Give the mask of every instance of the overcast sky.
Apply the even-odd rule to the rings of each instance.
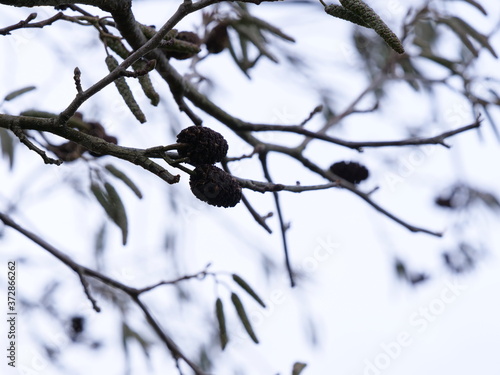
[[[288,375],[295,360],[309,364],[303,374],[389,375],[394,374],[499,374],[500,308],[497,295],[500,287],[498,217],[481,206],[470,212],[466,228],[456,226],[464,218],[438,209],[432,204],[436,195],[456,180],[499,193],[500,172],[494,163],[498,159],[499,145],[486,123],[481,138],[473,131],[448,140],[452,148],[433,147],[368,150],[362,154],[321,142],[312,142],[306,154],[325,167],[339,160],[359,160],[371,170],[371,178],[360,186],[367,191],[379,186],[374,198],[387,209],[413,224],[446,233],[441,239],[422,234],[413,234],[381,215],[349,192],[335,190],[281,195],[286,220],[291,222],[288,238],[294,267],[308,275],[293,291],[287,282],[277,221],[270,221],[274,233],[269,235],[253,221],[242,204],[226,211],[207,206],[192,197],[185,178],[176,186],[166,186],[158,178],[116,161],[135,180],[145,195],[140,202],[126,187],[116,185],[126,203],[130,224],[129,244],[122,249],[119,230],[108,224],[107,274],[137,287],[181,274],[200,271],[210,261],[214,270],[239,273],[257,289],[269,307],[264,311],[250,299],[244,299],[262,344],[254,346],[233,316],[228,348],[220,355],[214,374],[231,374],[236,364],[248,374]],[[62,326],[41,313],[31,321],[20,316],[19,362],[39,374],[89,373],[124,374],[123,359],[115,312],[110,306],[95,317],[75,276],[42,250],[7,228],[1,241],[3,265],[9,259],[19,259],[19,298],[39,298],[42,286],[54,278],[61,281],[58,304],[63,317],[81,311],[89,318],[89,331],[101,339],[110,336],[102,350],[95,352],[78,345],[69,346]],[[88,168],[81,162],[67,163],[60,167],[44,166],[38,155],[18,149],[14,171],[9,173],[7,162],[0,162],[0,211],[5,211],[11,202],[20,202],[16,220],[83,264],[93,265],[93,237],[104,219],[104,212],[87,196]],[[0,98],[15,89],[34,84],[38,89],[2,106],[1,112],[15,114],[30,107],[57,113],[66,107],[75,93],[72,74],[75,65],[82,71],[82,83],[86,88],[105,75],[104,52],[93,30],[59,22],[42,30],[20,30],[0,39]],[[304,78],[285,64],[278,65],[262,60],[248,80],[231,61],[227,52],[199,64],[198,71],[217,83],[210,96],[231,113],[249,121],[284,124],[301,122],[321,100]],[[255,7],[255,12],[296,38],[298,43],[283,48],[300,50],[306,56],[307,72],[323,88],[331,90],[335,108],[340,111],[367,85],[358,59],[349,42],[350,24],[330,18],[313,6],[298,5],[282,6],[278,3]],[[473,122],[462,99],[444,92],[437,121],[433,122],[428,98],[418,99],[407,86],[396,84],[377,114],[350,116],[335,135],[352,140],[404,138],[406,127],[425,127],[423,135],[431,135]],[[167,111],[173,107],[168,88],[155,78],[165,102],[153,109],[144,98],[139,99],[149,121],[140,126],[125,108],[111,85],[81,107],[85,119],[101,121],[111,135],[117,135],[122,146],[145,147],[171,143],[178,129],[191,125],[182,114],[175,122]],[[208,331],[205,315],[215,300],[213,282],[188,282],[201,307],[184,309],[169,306],[176,294],[167,288],[153,292],[146,299],[169,332],[192,354],[200,331]],[[442,265],[441,251],[453,249],[459,237],[486,245],[487,252],[473,272],[456,278]],[[322,181],[281,157],[270,156],[271,173],[277,182],[311,184]],[[172,364],[169,354],[160,345],[151,352],[151,369],[138,346],[132,349],[133,373],[161,374]],[[143,1],[133,4],[139,21],[160,26],[175,7],[158,1]],[[392,266],[395,256],[405,260],[412,269],[428,272],[432,279],[414,289],[398,281]],[[405,12],[396,2],[369,2],[398,33]],[[38,357],[46,357],[37,345],[42,338],[67,349],[62,368],[55,368]],[[207,118],[205,124],[221,132],[229,140],[231,157],[252,151],[215,120]],[[0,7],[0,27],[14,24],[34,10]],[[174,266],[163,252],[165,229],[177,234],[178,263]],[[456,11],[465,13],[479,27],[490,31],[494,22],[457,2]],[[237,176],[263,179],[257,164],[248,161],[233,169]],[[271,195],[247,194],[262,214],[274,209]],[[259,253],[280,265],[271,279],[264,277]],[[497,72],[498,62],[485,55],[479,73]],[[294,143],[295,137],[266,133],[264,141]],[[154,337],[141,322],[142,316],[133,309],[131,321],[154,341]],[[174,216],[168,202],[172,193],[181,203],[180,214]],[[180,30],[200,21],[195,14],[179,26]],[[84,193],[78,194],[63,181],[79,183]],[[52,9],[37,9],[40,20],[52,14]],[[307,125],[313,130],[323,124],[320,116]],[[499,4],[487,4],[491,15],[499,14]],[[182,71],[188,70],[188,62],[173,62]],[[115,162],[107,156],[96,163]],[[492,42],[500,50],[498,35]],[[5,293],[4,271],[1,292]]]

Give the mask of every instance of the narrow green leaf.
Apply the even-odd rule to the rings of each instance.
[[[232,274],[232,277],[235,282],[251,296],[255,299],[255,301],[259,303],[262,307],[266,307],[265,303],[263,301],[250,286],[249,284],[238,275],[236,274]]]
[[[130,178],[123,172],[111,164],[108,164],[104,166],[106,170],[115,177],[119,179],[127,185],[135,194],[140,200],[143,196],[140,190]]]
[[[99,184],[93,182],[91,185],[91,190],[97,200],[103,208],[108,216],[122,231],[122,241],[124,245],[126,244],[128,232],[128,223],[125,208],[118,194],[112,185],[107,182],[104,184],[105,190],[103,190]]]
[[[428,51],[422,51],[420,55],[422,57],[432,61],[450,70],[453,74],[457,74],[456,66],[456,62],[449,60],[439,56],[434,55],[432,52]]]
[[[147,358],[149,359],[150,355],[149,350],[151,346],[150,342],[142,337],[138,332],[133,329],[127,324],[124,321],[122,324],[122,341],[125,348],[128,340],[135,340],[139,344]]]
[[[499,142],[500,140],[500,132],[494,119],[489,110],[487,105],[485,103],[482,107],[489,122],[496,137]]]
[[[263,20],[253,16],[247,13],[242,16],[241,21],[243,22],[247,22],[256,26],[261,29],[266,30],[279,37],[290,42],[295,42],[294,38],[286,34],[276,27]]]
[[[462,29],[466,30],[467,33],[474,39],[490,52],[495,58],[499,58],[498,57],[492,46],[491,46],[489,42],[489,38],[485,35],[479,32],[469,24],[462,19],[457,17],[452,17],[459,25]]]
[[[420,86],[418,80],[413,77],[421,77],[422,75],[420,71],[414,66],[410,58],[405,58],[399,59],[399,64],[403,70],[405,74],[406,78],[406,82],[416,91],[420,91]]]
[[[96,233],[94,243],[94,255],[98,270],[102,269],[103,263],[103,257],[104,251],[106,247],[107,231],[107,222],[104,220],[98,232]]]
[[[224,350],[229,340],[228,338],[225,318],[222,301],[219,297],[216,302],[216,316],[218,321],[219,329],[219,337],[222,351],[223,350]]]
[[[5,96],[4,101],[9,101],[35,89],[37,88],[34,86],[29,86],[21,89],[19,89],[14,91]]]
[[[91,191],[94,195],[97,200],[101,205],[108,214],[108,199],[105,193],[101,188],[99,184],[93,182],[91,185]]]
[[[267,42],[258,28],[252,27],[239,23],[234,23],[230,26],[232,26],[234,30],[238,32],[241,40],[243,40],[243,38],[254,45],[259,51],[263,55],[275,63],[279,62],[277,58],[267,49]]]
[[[128,233],[128,222],[126,213],[125,208],[121,199],[114,187],[110,183],[106,182],[105,184],[105,188],[109,198],[109,202],[111,206],[111,213],[110,217],[121,230],[122,232],[122,241],[123,245],[126,245]]]
[[[483,6],[476,1],[474,0],[464,0],[464,1],[478,9],[479,11],[485,15],[487,15],[487,12]]]
[[[461,26],[456,17],[449,18],[441,18],[437,21],[449,27],[461,41],[464,45],[473,55],[476,59],[479,55],[477,50],[469,38],[466,30]]]
[[[8,159],[9,165],[9,169],[12,170],[14,161],[14,148],[15,144],[14,142],[14,138],[7,129],[0,128],[0,144],[2,152],[2,155]]]
[[[296,362],[293,366],[293,368],[292,375],[299,375],[301,374],[303,369],[307,366],[307,364],[298,362]]]
[[[231,299],[235,308],[239,318],[248,334],[254,342],[258,344],[259,342],[254,332],[242,303],[239,297],[234,293],[231,294]]]

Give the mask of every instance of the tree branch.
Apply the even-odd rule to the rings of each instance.
[[[11,129],[16,128],[34,130],[51,133],[75,142],[81,145],[87,149],[98,154],[102,154],[111,155],[138,165],[151,172],[170,184],[176,183],[180,180],[180,175],[173,175],[164,168],[144,155],[144,150],[119,146],[108,142],[103,139],[89,135],[74,129],[68,126],[57,126],[57,119],[31,117],[25,116],[16,116],[0,114],[0,127]]]
[[[240,125],[239,129],[258,132],[265,131],[274,131],[289,132],[304,135],[312,139],[318,139],[349,148],[358,150],[369,147],[393,147],[404,146],[427,145],[441,145],[448,148],[450,147],[444,141],[445,139],[472,129],[480,127],[482,119],[477,118],[474,123],[452,130],[443,133],[432,137],[414,138],[415,137],[401,140],[389,141],[348,141],[338,138],[329,136],[320,132],[316,132],[305,129],[300,125],[278,125],[256,124],[246,124]]]
[[[10,227],[17,231],[47,251],[78,274],[87,296],[91,301],[95,309],[96,308],[95,301],[90,295],[88,289],[84,276],[89,276],[96,279],[113,288],[118,289],[126,293],[139,307],[143,312],[148,322],[153,329],[171,352],[175,360],[180,359],[186,362],[196,375],[208,375],[201,369],[184,354],[177,345],[164,331],[159,324],[154,318],[149,309],[140,299],[141,290],[128,286],[108,277],[100,272],[91,269],[79,264],[62,252],[54,247],[38,236],[24,228],[15,222],[8,216],[0,211],[0,219],[5,225]]]
[[[301,154],[297,154],[292,156],[302,163],[305,167],[331,181],[338,183],[339,186],[352,192],[364,200],[376,210],[384,215],[412,232],[420,232],[429,234],[434,236],[441,237],[442,233],[415,226],[408,223],[388,211],[372,200],[369,194],[362,192],[354,185],[333,174],[329,171],[325,171],[314,163]]]
[[[286,268],[288,273],[291,287],[295,287],[294,274],[292,270],[290,259],[286,234],[288,227],[284,221],[284,217],[282,212],[279,198],[279,194],[277,190],[272,191],[275,202],[276,208],[280,225],[280,229],[282,236],[283,249],[284,251]],[[265,178],[267,179],[269,183],[273,184],[271,176],[268,168],[267,161],[267,152],[262,152],[259,156]]]

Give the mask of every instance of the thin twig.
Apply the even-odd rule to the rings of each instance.
[[[13,126],[11,129],[15,135],[19,138],[20,142],[36,153],[41,156],[45,164],[51,164],[60,165],[64,162],[59,159],[55,159],[48,157],[46,153],[31,142],[27,137],[23,130],[19,127]]]
[[[87,297],[91,303],[94,310],[98,313],[102,310],[100,308],[97,304],[97,302],[93,297],[90,292],[89,284],[88,283],[85,277],[84,272],[80,269],[76,271],[80,279],[80,281],[84,289],[84,291]]]
[[[167,285],[171,285],[176,284],[182,281],[189,280],[195,278],[199,280],[205,279],[204,278],[208,275],[215,275],[215,274],[208,271],[210,264],[208,264],[205,268],[205,269],[196,273],[190,275],[186,275],[173,280],[165,281],[161,281],[154,284],[150,286],[138,289],[136,293],[141,294],[150,291],[160,286]]]
[[[339,186],[348,190],[357,195],[365,201],[376,210],[412,232],[420,232],[429,234],[434,236],[441,237],[442,233],[415,226],[408,223],[389,212],[371,199],[370,195],[359,190],[352,184],[346,181],[336,178],[333,174],[328,171],[325,171],[314,163],[301,154],[293,156],[307,168],[316,173],[333,182],[337,182]]]
[[[254,132],[267,131],[276,131],[289,132],[304,135],[312,139],[316,139],[353,149],[360,150],[364,148],[409,146],[422,145],[441,145],[448,148],[450,147],[444,141],[448,138],[472,129],[480,127],[482,119],[478,118],[474,123],[430,137],[416,138],[414,137],[400,140],[390,141],[348,141],[326,135],[321,132],[316,132],[308,130],[299,125],[279,125],[257,124],[246,124],[241,126],[241,130],[256,131]]]
[[[266,221],[267,218],[272,217],[272,212],[265,216],[260,215],[253,207],[249,201],[243,193],[242,197],[242,201],[250,213],[257,223],[263,227],[267,232],[271,234],[272,232],[271,228],[268,225]]]
[[[247,188],[247,189],[262,193],[269,192],[287,191],[290,192],[299,193],[309,191],[315,191],[328,189],[336,187],[340,187],[339,182],[333,182],[324,184],[312,185],[288,185],[278,184],[247,179],[240,178],[236,176],[233,176],[243,188]]]
[[[307,124],[316,114],[320,113],[323,109],[323,105],[319,105],[313,109],[307,118],[302,121],[299,126],[303,126]]]
[[[289,276],[291,287],[295,286],[294,276],[291,265],[286,235],[287,230],[287,226],[285,225],[280,203],[279,198],[279,193],[276,191],[272,191],[280,224],[280,228],[282,236],[283,247],[285,256],[285,263],[287,271]],[[259,156],[265,178],[271,183],[273,183],[269,171],[267,164],[267,153],[261,153]]]
[[[265,220],[273,216],[272,211],[265,216],[260,215],[253,207],[249,201],[243,193],[242,195],[242,201],[245,206],[248,210],[256,222],[264,228],[267,232],[271,234],[272,232],[271,228],[270,228]],[[226,172],[231,174],[228,164],[228,159],[221,162],[223,168]],[[233,176],[238,182],[242,187],[246,187],[245,185],[248,180],[244,180],[233,175]],[[255,154],[255,149],[254,151],[251,155]],[[252,181],[252,182],[256,184],[256,181]]]
[[[25,27],[28,23],[37,17],[37,13],[31,13],[26,19],[21,21],[14,25],[9,26],[5,28],[0,29],[0,35],[9,35],[11,31]]]

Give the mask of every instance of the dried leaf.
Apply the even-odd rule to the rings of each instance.
[[[238,316],[248,334],[254,342],[258,344],[259,342],[254,332],[242,303],[239,297],[234,293],[231,294],[231,299],[236,310]]]
[[[115,177],[119,179],[127,185],[135,194],[141,200],[143,196],[141,191],[140,190],[130,178],[123,172],[111,164],[106,164],[108,165],[105,165],[106,170]]]
[[[228,338],[225,318],[222,301],[219,297],[216,302],[216,316],[218,321],[219,329],[219,337],[222,351],[223,350],[224,350],[229,340]]]
[[[37,88],[34,86],[29,86],[21,89],[19,89],[14,91],[5,96],[4,101],[9,101],[35,89]]]
[[[266,306],[264,302],[262,300],[250,286],[247,282],[242,279],[239,275],[233,273],[232,277],[235,282],[243,289],[263,307],[265,308]]]

